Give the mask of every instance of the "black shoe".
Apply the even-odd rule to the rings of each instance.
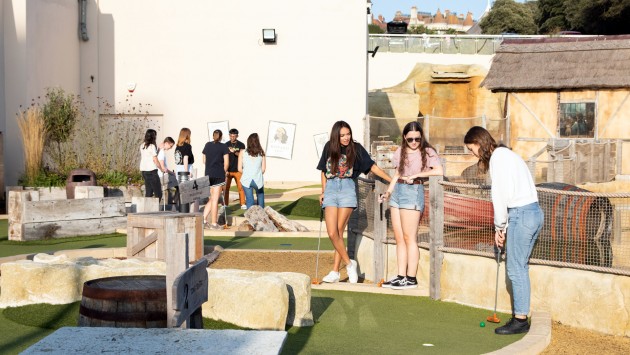
[[[393,286],[399,286],[401,281],[405,278],[404,277],[398,276],[389,281],[385,282],[380,286],[383,288],[393,288]]]
[[[496,328],[495,331],[496,334],[505,335],[525,333],[529,331],[530,325],[526,319],[523,323],[515,318],[510,318],[510,320],[503,326]]]
[[[392,284],[391,288],[394,289],[398,290],[405,289],[417,288],[418,285],[417,280],[410,280],[409,278],[405,277],[396,285]]]

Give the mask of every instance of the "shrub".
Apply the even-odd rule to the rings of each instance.
[[[66,169],[65,165],[66,161],[62,154],[62,144],[68,141],[72,134],[79,112],[77,103],[73,94],[66,94],[64,90],[60,88],[48,88],[45,97],[45,102],[42,110],[48,146],[54,146],[49,153],[52,159],[61,171]]]
[[[33,180],[39,174],[42,168],[42,162],[45,139],[45,123],[41,112],[38,107],[33,106],[19,113],[17,119],[22,138],[24,148],[25,170],[25,180]]]

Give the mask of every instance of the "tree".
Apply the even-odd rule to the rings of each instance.
[[[49,88],[45,96],[46,100],[42,112],[47,139],[49,144],[55,144],[56,151],[51,154],[56,162],[63,162],[61,145],[67,141],[70,137],[74,128],[79,112],[74,95],[70,94],[66,95],[65,91],[60,88]],[[65,166],[60,166],[58,169],[63,170]]]
[[[499,34],[508,32],[512,33],[527,34],[537,34],[537,26],[534,20],[534,14],[530,6],[510,0],[496,0],[487,16],[483,18],[480,24],[484,34]]]
[[[369,24],[368,27],[368,32],[371,34],[380,34],[384,33],[384,30],[377,25],[375,24]]]
[[[586,34],[621,34],[630,33],[630,22],[627,17],[630,17],[630,0],[565,0],[564,3],[568,22],[572,28]]]
[[[536,21],[538,25],[538,31],[542,34],[552,34],[562,30],[567,30],[571,29],[568,21],[566,17],[566,11],[565,0],[538,0],[537,4],[538,14]]]

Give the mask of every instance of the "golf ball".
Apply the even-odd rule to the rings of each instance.
[[[479,326],[481,327],[485,327],[485,322],[481,321],[483,322],[480,322]]]

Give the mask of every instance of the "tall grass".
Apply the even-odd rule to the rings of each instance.
[[[40,173],[42,166],[42,160],[46,134],[45,124],[41,110],[36,107],[30,107],[25,111],[21,111],[18,115],[17,119],[23,142],[25,163],[25,173],[28,181],[32,181]]]

